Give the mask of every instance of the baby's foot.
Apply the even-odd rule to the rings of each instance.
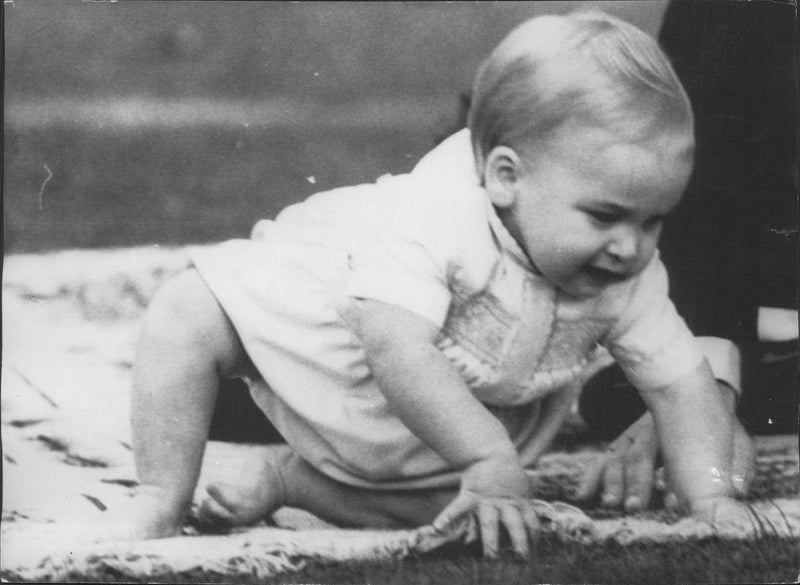
[[[198,511],[198,518],[201,523],[216,526],[239,526],[253,524],[263,519],[286,502],[286,488],[281,469],[291,452],[287,449],[275,454],[271,452],[260,459],[258,468],[253,470],[243,481],[235,484],[227,482],[213,482],[206,487],[207,496],[202,502]]]
[[[139,486],[132,495],[131,501],[118,502],[108,508],[99,524],[90,528],[94,531],[93,540],[97,541],[120,540],[128,541],[164,538],[179,535],[185,517],[181,507],[165,504],[171,500],[162,489],[150,486]]]

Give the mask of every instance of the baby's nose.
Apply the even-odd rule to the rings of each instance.
[[[627,265],[636,261],[640,252],[641,237],[637,230],[630,228],[623,228],[618,230],[607,246],[606,252],[615,262]]]

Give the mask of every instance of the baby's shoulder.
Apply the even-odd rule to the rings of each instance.
[[[672,313],[672,302],[669,297],[668,272],[657,254],[642,272],[635,277],[620,285],[615,291],[611,291],[603,299],[603,312],[609,322],[613,324],[609,333],[612,337],[626,331],[637,328],[637,324],[649,323],[657,327],[661,322],[660,317]]]

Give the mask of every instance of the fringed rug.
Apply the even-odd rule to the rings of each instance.
[[[260,525],[222,535],[201,534],[190,523],[181,537],[147,542],[95,543],[91,528],[101,523],[108,510],[125,504],[135,483],[128,431],[129,376],[138,318],[161,281],[185,265],[186,251],[149,248],[101,252],[73,252],[5,258],[3,282],[3,357],[2,380],[3,503],[0,543],[0,570],[4,579],[68,581],[76,576],[113,575],[139,581],[163,574],[196,574],[201,571],[237,576],[267,577],[301,569],[310,561],[325,562],[390,560],[430,551],[448,542],[467,542],[475,537],[473,528],[466,524],[444,535],[429,528],[390,531],[339,529],[303,511],[285,508]],[[735,532],[721,533],[704,524],[659,508],[631,515],[599,509],[582,509],[570,504],[581,470],[600,454],[600,446],[582,443],[579,426],[533,469],[538,507],[544,530],[559,539],[587,544],[685,541],[710,537],[743,538]],[[796,436],[757,437],[758,468],[750,499],[757,534],[795,539],[800,538],[800,499],[798,495],[798,453]],[[210,480],[235,477],[239,468],[271,447],[214,443],[207,450],[198,495]]]

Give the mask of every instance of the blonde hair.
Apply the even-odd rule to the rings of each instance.
[[[493,148],[501,145],[521,149],[539,144],[568,120],[607,125],[626,130],[634,137],[666,128],[693,127],[693,118],[688,97],[669,61],[654,39],[631,24],[601,12],[574,12],[566,16],[543,16],[528,20],[512,31],[492,52],[481,66],[475,79],[468,121],[478,172],[482,177],[484,161]]]

